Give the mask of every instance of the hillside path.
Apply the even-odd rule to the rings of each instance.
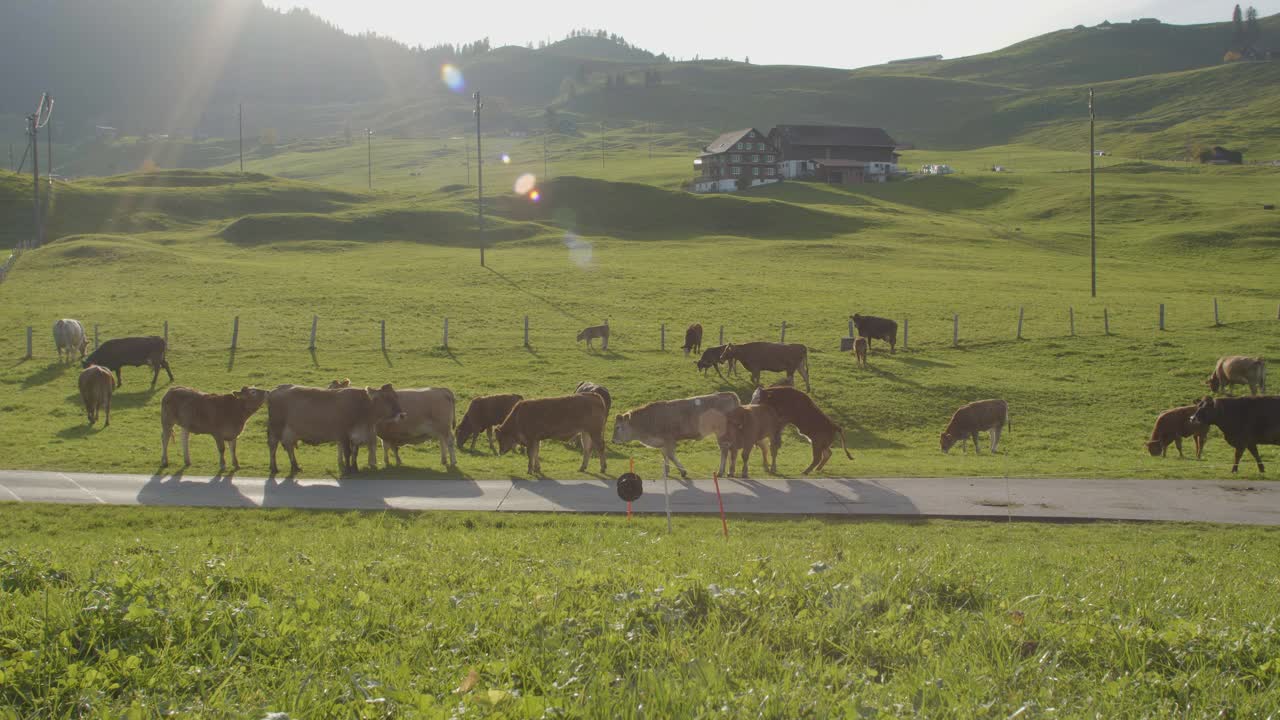
[[[959,518],[1075,521],[1080,520],[1191,521],[1280,526],[1280,485],[1253,477],[1230,481],[1195,480],[996,478],[721,479],[720,488],[728,515],[815,515],[839,517]],[[278,507],[343,510],[460,510],[514,512],[625,512],[625,504],[617,497],[612,480],[506,480],[369,478],[331,479],[287,479],[197,475],[192,472],[150,475],[72,473],[0,470],[0,502],[19,502],[220,507]],[[717,513],[713,480],[672,481],[669,485],[672,513]],[[664,505],[662,480],[644,482],[644,496],[633,505],[636,512],[662,513]]]

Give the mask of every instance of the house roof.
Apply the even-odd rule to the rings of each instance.
[[[870,147],[896,147],[896,142],[881,128],[841,126],[793,125],[779,125],[772,131],[792,145],[820,145]]]
[[[731,149],[745,136],[754,131],[762,138],[766,136],[753,128],[746,128],[722,134],[711,143],[704,148],[704,154],[717,154],[725,152]]]

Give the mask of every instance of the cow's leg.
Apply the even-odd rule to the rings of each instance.
[[[278,449],[279,441],[269,430],[267,439],[268,443],[270,459],[269,464],[269,469],[270,473],[274,474],[278,472],[277,461],[277,451]]]
[[[669,465],[670,467],[669,457],[665,448],[659,451],[662,458],[662,466],[663,470],[662,479],[667,480],[669,477]]]
[[[377,469],[376,455],[378,439],[374,430],[371,427],[368,432],[368,439],[366,443],[368,462],[368,469],[372,471]],[[357,458],[353,464],[359,464]],[[356,454],[358,459],[358,451]]]
[[[117,387],[122,387],[123,383],[121,368],[117,367],[115,370],[117,381]]]
[[[399,454],[399,445],[395,445],[393,448],[393,453],[395,457],[396,461],[396,466],[402,466],[402,462],[401,458]]]
[[[167,450],[172,434],[172,425],[162,423],[162,455],[160,464],[163,468],[169,464],[167,454]]]
[[[751,370],[751,380],[753,387],[760,385],[759,381],[760,373],[758,370]]]
[[[233,469],[238,469],[240,466],[237,453],[237,438],[233,438],[228,441],[231,452]]]
[[[1180,437],[1175,437],[1174,444],[1178,452],[1180,458],[1184,457],[1182,449],[1182,442]]]
[[[749,460],[749,456],[753,446],[751,444],[747,444],[741,449],[742,461],[742,470],[739,477],[745,479],[749,477],[748,464]]]
[[[111,395],[112,394],[108,393],[105,400],[105,413],[106,417],[105,419],[104,428],[109,427],[110,423],[111,403]]]
[[[979,433],[976,431],[970,434],[974,445],[976,454],[980,455],[979,437]]]
[[[1260,473],[1265,473],[1265,468],[1261,460],[1258,449],[1256,444],[1248,447],[1249,452],[1254,458]]]
[[[579,440],[582,446],[582,450],[583,454],[579,472],[585,472],[588,466],[591,455],[592,447],[592,441],[590,437],[587,433],[579,433]]]
[[[996,454],[998,451],[998,446],[1003,427],[1002,425],[996,425],[990,430],[991,442],[991,450],[992,454]]]
[[[189,447],[190,431],[183,427],[181,436],[184,459],[184,466],[191,466],[191,461],[189,451]]]
[[[677,468],[680,474],[682,479],[688,479],[688,474],[685,467],[680,462],[675,454],[676,446],[675,442],[672,442],[668,448],[667,451],[671,461]]]
[[[771,471],[774,475],[778,475],[776,460],[781,444],[781,432],[780,430],[770,439],[771,467],[770,473]]]
[[[296,450],[297,440],[291,442],[285,443],[285,449],[290,460],[291,472],[295,474],[301,472],[302,469],[298,463],[296,457]]]
[[[718,471],[718,475],[725,476],[725,467],[733,451],[731,446],[723,442],[719,443],[721,455]]]
[[[820,463],[822,454],[817,445],[813,444],[811,439],[812,459],[811,464],[801,473],[807,475],[817,467]]]
[[[1198,434],[1193,435],[1196,449],[1196,459],[1200,461],[1204,443],[1208,436],[1197,433]]]
[[[391,465],[390,458],[390,450],[392,449],[389,443],[383,440],[382,445],[384,456],[384,465],[389,467]]]
[[[171,369],[166,359],[161,361],[163,368],[166,372],[170,382],[172,383],[174,381],[174,377],[172,374]]]
[[[219,437],[215,436],[215,442],[219,452],[219,465],[220,473],[226,471],[225,454],[225,448],[226,444],[224,440]]]
[[[448,444],[448,456],[449,460],[448,465],[450,467],[456,467],[456,439],[452,431],[447,430],[446,432],[445,439]]]
[[[160,364],[152,364],[153,374],[153,380],[151,384],[151,388],[154,389],[157,382],[159,372],[161,368]]]
[[[1244,447],[1235,447],[1234,458],[1232,469],[1232,473],[1234,474],[1238,472],[1238,465],[1244,451]]]
[[[491,426],[485,430],[491,452],[496,455],[497,452],[493,442],[493,434]],[[477,438],[478,440],[478,434],[473,437],[471,446],[473,451]]]

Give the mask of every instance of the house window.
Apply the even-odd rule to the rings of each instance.
[[[754,167],[752,169],[753,171],[753,175],[758,176],[760,175],[760,168],[758,167]]]
[[[743,169],[739,166],[733,166],[732,169],[732,174],[735,175],[741,175],[741,170]]]
[[[738,154],[732,154],[730,157],[730,162],[741,162],[742,155]]]
[[[767,164],[768,163],[773,163],[775,160],[775,156],[771,154],[765,156]]]
[[[755,163],[759,163],[760,161],[760,156],[757,154],[753,154],[751,157],[751,162]]]
[[[757,145],[757,149],[761,151],[767,150],[766,149],[766,147],[764,143],[758,143]]]
[[[771,167],[767,167],[765,170],[765,175],[768,176],[774,176],[775,174],[775,168]]]

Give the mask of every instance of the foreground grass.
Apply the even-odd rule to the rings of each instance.
[[[1280,637],[1275,630],[1280,534],[1271,529],[1164,525],[1038,525],[934,522],[835,524],[812,521],[733,521],[729,541],[720,539],[718,519],[679,518],[670,537],[659,518],[467,515],[7,506],[0,539],[0,703],[10,716],[197,714],[205,716],[413,716],[808,717],[1084,717],[1261,717],[1280,709]]]

